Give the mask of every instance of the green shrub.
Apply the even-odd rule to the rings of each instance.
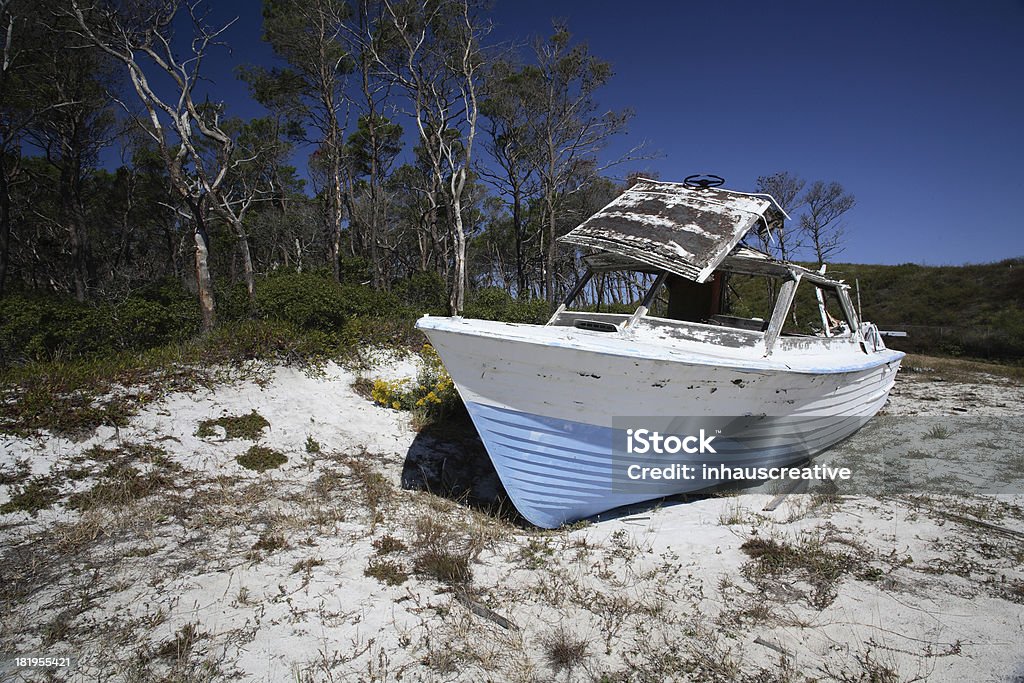
[[[480,290],[473,296],[464,311],[465,317],[516,323],[544,324],[550,316],[550,306],[546,301],[537,299],[523,300],[514,299],[501,288],[489,287]]]
[[[404,308],[399,300],[391,294],[365,285],[344,284],[340,286],[344,299],[346,313],[352,316],[400,316],[404,314]]]
[[[289,323],[303,330],[339,330],[344,324],[347,317],[347,308],[344,293],[340,286],[329,279],[308,273],[285,272],[275,274],[258,283],[255,296],[257,312],[260,318]]]
[[[393,292],[404,304],[418,314],[445,315],[448,310],[448,299],[445,282],[435,271],[413,273],[410,277],[395,282],[393,286]]]
[[[71,298],[52,295],[9,295],[0,300],[0,352],[5,363],[66,357],[99,356],[108,354],[113,350],[144,350],[186,338],[199,330],[200,320],[198,306],[192,295],[175,283],[158,283],[116,304],[100,304],[82,303]]]
[[[59,355],[84,355],[94,353],[110,345],[111,325],[106,311],[78,302],[73,299],[51,295],[9,295],[0,301],[0,346],[5,361],[49,359]]]
[[[351,316],[377,317],[404,313],[401,304],[394,296],[365,285],[353,284],[339,284],[327,273],[285,271],[276,273],[257,283],[256,292],[256,311],[260,318],[289,323],[302,330],[317,330],[336,336]]]
[[[252,317],[253,312],[244,283],[235,283],[237,284],[215,286],[215,298],[217,317],[219,321],[236,321],[248,319]]]

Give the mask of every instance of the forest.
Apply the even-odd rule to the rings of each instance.
[[[239,102],[220,101],[208,65],[232,55],[232,20],[214,21],[210,5],[190,0],[2,0],[0,18],[5,34],[0,90],[0,350],[4,363],[147,348],[241,324],[289,337],[313,334],[316,347],[410,328],[409,321],[427,311],[520,321],[541,321],[582,272],[579,252],[556,241],[641,176],[652,152],[640,145],[614,156],[608,151],[627,131],[633,113],[603,108],[600,94],[615,72],[563,23],[510,45],[492,39],[487,9],[475,0],[355,0],[263,1],[261,38],[276,55],[272,64],[242,64],[234,72],[263,111],[256,117],[239,116]],[[792,172],[765,173],[750,190],[772,193],[794,218],[759,246],[782,258],[828,263],[842,252],[844,218],[856,199],[836,182],[805,182]],[[586,294],[592,303],[623,306],[637,299],[643,283],[613,273],[597,277]]]

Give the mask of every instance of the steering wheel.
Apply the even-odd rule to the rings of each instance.
[[[684,179],[683,184],[687,187],[697,189],[705,189],[722,186],[726,180],[720,176],[712,174],[695,174],[689,176]]]

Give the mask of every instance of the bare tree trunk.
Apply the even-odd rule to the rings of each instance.
[[[243,265],[243,272],[248,298],[251,304],[255,299],[254,272],[249,243],[247,235],[243,227],[240,224],[235,226],[236,234],[238,235]]]
[[[453,315],[460,315],[464,307],[466,281],[467,277],[466,264],[466,241],[462,213],[462,195],[465,184],[466,176],[465,169],[461,169],[452,180],[453,218],[455,245],[455,271],[453,277],[453,283],[451,301],[451,307]]]
[[[549,303],[554,304],[556,301],[556,283],[555,266],[557,250],[557,243],[555,239],[556,229],[556,219],[554,209],[554,203],[550,198],[547,202],[547,211],[548,215],[547,228],[547,240],[545,260],[545,284],[546,296]]]
[[[87,272],[84,254],[86,249],[84,232],[80,213],[76,201],[76,193],[75,189],[76,177],[79,171],[73,158],[65,158],[60,169],[59,180],[60,211],[63,227],[67,230],[71,254],[72,278],[74,285],[76,299],[80,302],[85,302],[87,293]]]
[[[195,252],[195,276],[202,317],[203,333],[209,333],[215,326],[215,310],[212,281],[209,268],[209,241],[205,224],[203,207],[197,204],[192,206],[192,211],[196,221],[194,228]]]

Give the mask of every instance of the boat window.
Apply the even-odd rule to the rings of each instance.
[[[782,330],[782,335],[799,336],[838,336],[848,333],[849,329],[837,290],[833,287],[819,286],[804,280],[797,288],[793,304]]]
[[[653,298],[648,317],[699,323],[757,331],[765,330],[772,311],[766,291],[766,279],[762,277],[750,278],[717,272],[707,283],[698,283],[673,275],[667,277],[664,284]]]

